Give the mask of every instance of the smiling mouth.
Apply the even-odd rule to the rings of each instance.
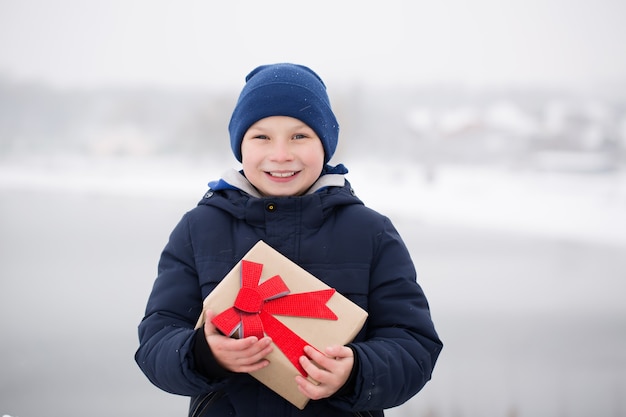
[[[269,175],[273,177],[281,178],[285,178],[293,176],[298,172],[294,171],[290,171],[288,172],[268,172]]]

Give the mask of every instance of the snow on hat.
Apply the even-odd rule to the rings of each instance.
[[[325,154],[325,164],[329,161],[335,152],[338,140],[339,125],[331,108],[325,85],[320,77],[309,68],[301,65],[285,63],[259,66],[247,75],[245,85],[240,95],[229,124],[229,131],[232,150],[238,161],[242,161],[241,144],[245,133],[251,125],[264,118],[272,116],[288,116],[301,120],[314,130],[322,142]]]

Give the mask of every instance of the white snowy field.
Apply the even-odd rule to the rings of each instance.
[[[544,172],[502,167],[460,166],[443,166],[436,168],[433,181],[427,181],[422,167],[408,162],[393,162],[357,160],[345,163],[349,170],[348,178],[361,198],[369,205],[389,215],[413,217],[427,223],[460,226],[534,236],[617,245],[626,245],[626,172],[587,174]],[[208,181],[217,177],[226,169],[237,167],[228,154],[225,158],[92,158],[80,156],[62,155],[54,157],[7,158],[0,160],[0,188],[37,188],[127,196],[141,196],[165,198],[187,198],[194,202],[195,195],[201,195]]]
[[[389,417],[452,416],[626,416],[626,306],[622,299],[626,284],[626,177],[622,174],[583,175],[543,173],[496,168],[441,167],[432,183],[425,180],[420,167],[407,164],[385,165],[371,161],[346,162],[349,179],[362,200],[392,218],[413,254],[420,280],[429,298],[434,319],[445,346],[431,383],[408,403],[388,412]],[[231,166],[230,159],[93,159],[64,156],[49,158],[0,159],[0,414],[15,416],[184,416],[188,400],[159,391],[148,382],[135,365],[136,331],[155,274],[157,259],[171,229],[185,211],[194,206],[206,190],[206,183]]]

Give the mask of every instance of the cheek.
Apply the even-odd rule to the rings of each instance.
[[[242,158],[242,169],[244,172],[245,176],[249,179],[253,178],[257,174],[258,170],[257,169],[258,163],[256,163],[253,159],[249,158]]]
[[[249,180],[255,175],[256,171],[256,167],[258,164],[252,153],[248,152],[244,153],[242,148],[242,162],[241,162],[244,173]]]
[[[255,164],[259,159],[260,152],[252,146],[243,142],[241,148],[242,160],[242,164],[250,166]]]
[[[324,165],[324,157],[325,157],[323,148],[320,142],[319,146],[315,146],[311,151],[306,154],[307,165],[315,167],[320,167],[320,172]]]

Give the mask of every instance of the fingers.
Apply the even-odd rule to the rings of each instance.
[[[347,357],[353,358],[354,353],[351,349],[346,346],[335,345],[326,348],[325,352],[328,357],[335,358],[349,358]]]
[[[305,347],[305,356],[300,357],[300,363],[309,376],[319,384],[316,384],[308,379],[301,376],[296,376],[296,382],[300,391],[309,398],[314,399],[319,399],[329,397],[340,389],[346,382],[350,374],[354,363],[354,359],[352,350],[345,346],[333,346],[326,349],[324,354],[309,346]]]
[[[211,309],[207,309],[205,312],[205,316],[204,329],[205,335],[215,334],[219,333],[216,328],[213,324],[212,321],[215,316],[215,314]]]
[[[260,341],[257,337],[253,336],[242,339],[236,339],[225,336],[219,332],[211,322],[215,314],[210,310],[206,310],[204,329],[207,342],[215,358],[221,366],[233,372],[249,373],[263,368],[269,365],[269,361],[264,358],[273,350],[272,341],[269,337],[263,337]]]
[[[222,366],[234,372],[252,372],[269,365],[269,361],[265,358],[273,349],[270,338],[265,337],[258,341],[256,337],[251,337],[238,340],[219,335],[210,336],[209,344],[215,357]]]

